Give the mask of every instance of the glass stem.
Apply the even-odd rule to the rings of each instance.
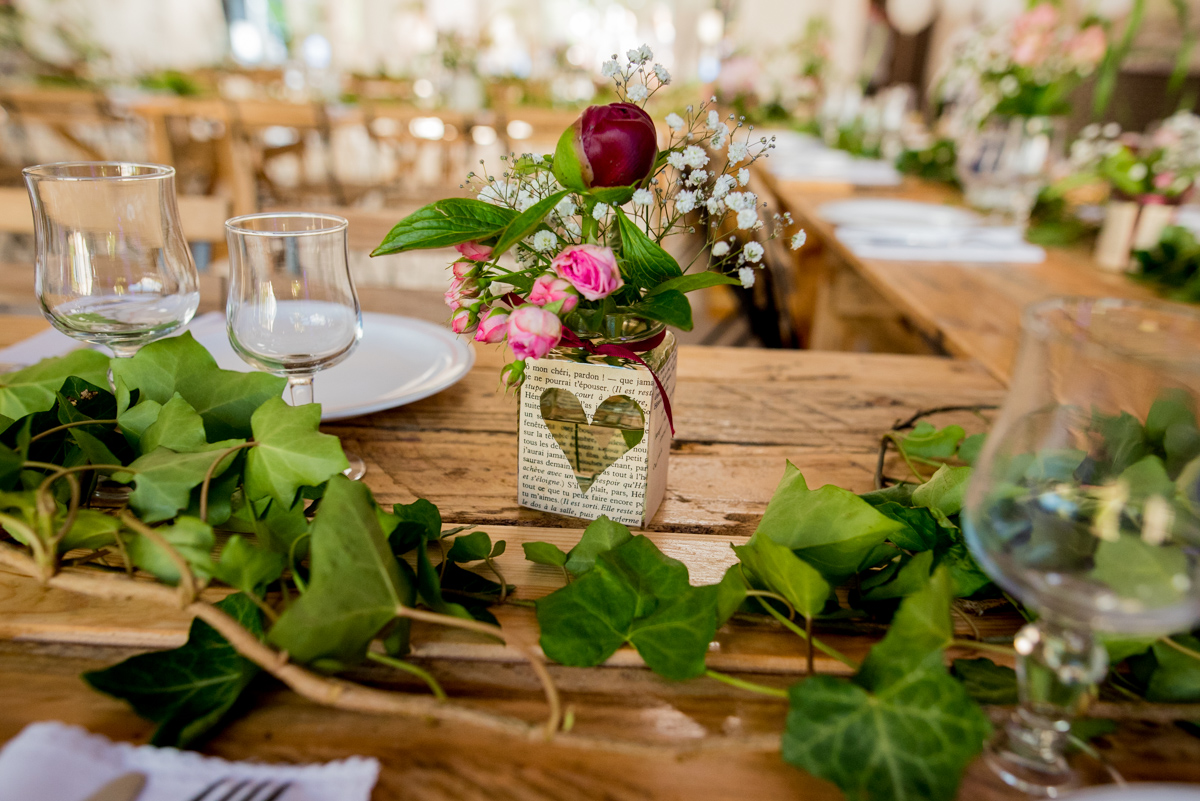
[[[288,384],[290,389],[293,406],[299,406],[309,404],[313,402],[313,376],[311,375],[296,375],[288,376]]]
[[[1026,626],[1018,634],[1014,643],[1019,655],[1017,666],[1020,704],[1005,728],[1008,750],[1031,768],[1042,766],[1047,774],[1055,774],[1063,769],[1063,757],[1072,721],[1085,712],[1092,697],[1095,684],[1106,674],[1107,654],[1089,631],[1060,625],[1046,619]]]

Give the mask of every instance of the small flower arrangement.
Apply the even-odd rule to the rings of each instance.
[[[1051,2],[1042,2],[1023,13],[1006,26],[979,29],[963,41],[940,84],[940,93],[945,100],[970,99],[970,116],[979,123],[992,116],[1011,117],[1058,116],[1070,113],[1069,95],[1083,79],[1095,71],[1108,50],[1108,37],[1100,21],[1090,21],[1080,26],[1064,20],[1061,11]]]
[[[561,136],[553,155],[510,155],[502,175],[468,175],[475,198],[444,198],[399,221],[372,255],[454,246],[460,255],[446,296],[453,330],[483,343],[507,343],[516,358],[501,374],[510,388],[521,385],[526,360],[544,357],[570,332],[598,331],[605,315],[626,314],[690,330],[693,318],[687,292],[723,284],[751,287],[765,252],[760,240],[780,235],[793,223],[787,214],[764,221],[760,201],[747,187],[751,165],[774,146],[735,116],[724,117],[708,102],[665,117],[668,135],[661,151],[656,126],[643,107],[671,79],[667,69],[651,63],[652,51],[645,46],[604,63],[603,73],[614,80],[620,102],[588,108]],[[669,237],[703,230],[714,270],[693,264],[684,269],[662,246]],[[797,231],[790,238],[793,249],[804,245],[805,232]],[[737,232],[726,235],[728,217]]]
[[[1183,201],[1200,176],[1200,117],[1188,111],[1179,111],[1145,135],[1122,133],[1118,124],[1088,125],[1071,147],[1070,164],[1074,181],[1096,180],[1108,183],[1117,197],[1141,202],[1177,204]]]

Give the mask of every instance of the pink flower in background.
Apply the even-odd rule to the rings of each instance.
[[[584,244],[567,247],[556,256],[552,262],[551,267],[558,276],[570,282],[584,298],[594,301],[605,298],[624,285],[614,253],[610,248],[601,246]]]
[[[507,329],[509,345],[517,359],[523,360],[543,357],[560,341],[562,333],[561,322],[557,316],[537,306],[531,305],[523,305],[512,312],[509,316]]]
[[[545,273],[536,279],[528,296],[528,302],[538,306],[543,306],[558,301],[562,301],[562,314],[568,314],[577,307],[579,296],[571,283],[550,273]]]
[[[478,314],[473,310],[466,308],[461,308],[451,317],[451,328],[457,334],[469,334],[475,332],[479,322]]]
[[[1088,67],[1095,67],[1104,57],[1107,51],[1108,45],[1106,36],[1100,25],[1091,25],[1084,29],[1068,42],[1067,51],[1072,60],[1081,66]]]
[[[1045,59],[1051,49],[1054,30],[1060,19],[1058,10],[1050,3],[1042,3],[1021,15],[1014,21],[1012,31],[1013,62],[1020,66],[1031,66]]]
[[[1173,172],[1165,172],[1159,174],[1154,177],[1153,182],[1154,187],[1161,190],[1166,189],[1174,182],[1176,177]]]
[[[492,254],[493,248],[473,241],[455,245],[456,249],[461,255],[470,260],[475,262],[486,261]]]
[[[475,335],[475,341],[487,344],[495,344],[503,341],[507,334],[509,314],[501,309],[492,309],[479,323]]]

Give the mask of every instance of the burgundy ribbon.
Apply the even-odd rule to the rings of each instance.
[[[581,339],[570,329],[563,327],[561,342],[570,347],[579,348],[593,355],[607,356],[626,359],[640,364],[649,371],[658,389],[671,430],[673,437],[675,433],[672,408],[666,389],[655,371],[637,354],[651,351],[662,343],[666,335],[665,330],[647,339],[624,345],[607,343],[598,345],[588,340]],[[503,299],[514,309],[526,302],[519,295],[510,292]]]

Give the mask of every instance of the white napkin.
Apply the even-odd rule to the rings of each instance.
[[[944,227],[864,227],[844,226],[836,229],[836,236],[858,257],[888,260],[947,262],[1029,264],[1042,263],[1045,259],[1045,251],[1041,247],[1024,242],[1022,229],[1014,227]]]
[[[17,801],[81,801],[118,776],[131,771],[146,773],[147,783],[137,801],[187,801],[220,777],[294,782],[279,801],[367,801],[378,778],[379,764],[376,759],[359,757],[314,765],[272,765],[230,761],[175,749],[115,743],[80,728],[56,722],[41,722],[28,725],[0,751],[0,797]]]
[[[64,355],[87,345],[64,334],[54,328],[50,328],[9,347],[0,349],[0,364],[19,366],[30,365],[44,358]],[[196,336],[215,330],[223,330],[225,325],[225,316],[223,312],[213,311],[199,316],[193,319],[185,329],[191,331]]]

